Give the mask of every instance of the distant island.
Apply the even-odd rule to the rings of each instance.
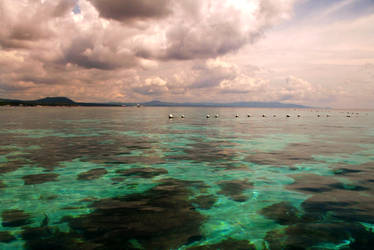
[[[92,103],[76,102],[66,97],[47,97],[42,99],[34,100],[20,100],[4,99],[0,99],[0,106],[66,106],[73,107],[77,106],[106,107],[138,106],[163,107],[243,107],[266,108],[311,108],[311,107],[302,105],[285,103],[275,102],[238,102],[224,103],[196,102],[198,103],[188,102],[182,103],[170,102],[154,101],[141,103],[123,102],[97,103]]]
[[[110,107],[117,106],[121,106],[116,104],[102,103],[90,103],[76,102],[66,97],[46,97],[46,98],[35,100],[20,100],[4,99],[0,99],[0,106],[8,105],[9,106],[68,106],[72,107],[77,106],[106,106]]]

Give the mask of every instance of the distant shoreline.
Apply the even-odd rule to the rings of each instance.
[[[47,97],[42,99],[26,101],[24,100],[0,99],[0,106],[28,106],[26,107],[35,106],[51,106],[74,107],[130,107],[134,106],[143,107],[141,106],[150,107],[225,107],[238,108],[242,107],[247,108],[297,108],[301,109],[310,108],[317,108],[303,105],[275,102],[242,102],[220,103],[181,103],[167,102],[155,101],[140,103],[113,102],[103,103],[92,103],[76,102],[66,97]],[[319,108],[322,109],[328,109],[327,107],[325,108]]]

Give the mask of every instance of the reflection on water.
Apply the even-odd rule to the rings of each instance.
[[[374,244],[374,130],[374,113],[366,111],[348,117],[340,111],[291,110],[273,109],[196,108],[0,108],[0,249],[235,249],[277,249],[300,248],[327,249],[367,249]],[[185,119],[168,119],[168,113],[174,113],[176,118],[184,113]],[[206,114],[219,114],[219,118],[206,119]]]

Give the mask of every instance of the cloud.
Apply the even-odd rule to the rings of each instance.
[[[374,19],[372,13],[360,16],[352,15],[352,20],[338,19],[339,13],[356,5],[356,1],[346,0],[344,6],[324,11],[328,7],[319,6],[318,12],[303,16],[303,22],[291,19],[296,0],[120,0],[101,1],[97,0],[1,0],[0,6],[0,65],[1,95],[31,99],[48,95],[67,95],[77,100],[96,101],[140,101],[154,99],[174,101],[182,100],[187,101],[274,101],[297,102],[312,105],[318,103],[342,105],[346,103],[355,104],[357,100],[369,107],[374,94],[372,85],[374,56],[372,24]],[[318,13],[325,13],[326,18],[317,21]]]
[[[166,25],[164,29],[157,29],[159,35],[155,35],[151,38],[156,41],[150,45],[144,44],[138,48],[137,55],[147,58],[153,58],[163,60],[185,60],[213,58],[233,52],[238,50],[247,44],[252,43],[258,39],[268,27],[281,20],[289,17],[288,13],[291,9],[294,1],[290,0],[282,1],[266,0],[268,1],[247,1],[243,0],[235,1],[230,0],[222,1],[207,0],[198,2],[198,11],[196,11],[197,2],[191,1],[189,3],[195,3],[194,8],[183,8],[187,5],[183,5],[173,14],[173,21],[171,25]]]
[[[74,7],[74,0],[60,0],[58,1],[48,1],[44,3],[41,1],[2,1],[0,4],[0,21],[2,24],[0,28],[0,47],[7,49],[18,48],[29,48],[36,44],[39,40],[52,38],[53,34],[53,30],[50,29],[49,22],[54,19],[59,18],[67,14]]]
[[[171,0],[111,0],[101,1],[103,0],[89,0],[95,7],[99,12],[101,17],[114,20],[120,21],[124,23],[152,19],[158,19],[166,17],[172,13],[171,6]]]
[[[105,70],[113,70],[117,68],[124,68],[133,67],[137,64],[137,60],[131,53],[124,51],[118,51],[117,47],[116,49],[111,48],[102,43],[96,45],[93,37],[78,37],[71,41],[71,43],[68,47],[63,50],[63,57],[60,62],[64,64],[71,63],[89,69],[93,68]]]
[[[0,82],[0,89],[9,91],[13,91],[26,90],[30,88],[32,88],[36,86],[34,83],[30,82],[19,81],[17,82],[12,82],[11,84],[3,82]]]
[[[133,87],[133,90],[138,93],[144,95],[151,95],[151,96],[163,94],[167,92],[168,92],[167,82],[163,79],[159,77],[152,77],[144,80],[144,81],[137,84]]]
[[[305,103],[317,100],[321,102],[334,98],[330,90],[323,88],[316,83],[312,84],[312,83],[304,79],[299,78],[291,75],[286,78],[286,84],[278,89],[275,95],[279,101],[293,102],[300,103]]]
[[[190,75],[194,76],[194,79],[190,86],[192,88],[208,88],[217,87],[223,80],[232,79],[237,75],[237,66],[223,61],[219,59],[210,59],[203,64],[193,65],[193,73]]]

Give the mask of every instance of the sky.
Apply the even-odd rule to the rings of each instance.
[[[374,0],[61,0],[1,0],[0,8],[0,98],[31,100],[48,96],[66,96],[76,101],[103,102],[144,102],[154,100],[181,102],[276,101],[322,107],[345,108],[374,108]]]

